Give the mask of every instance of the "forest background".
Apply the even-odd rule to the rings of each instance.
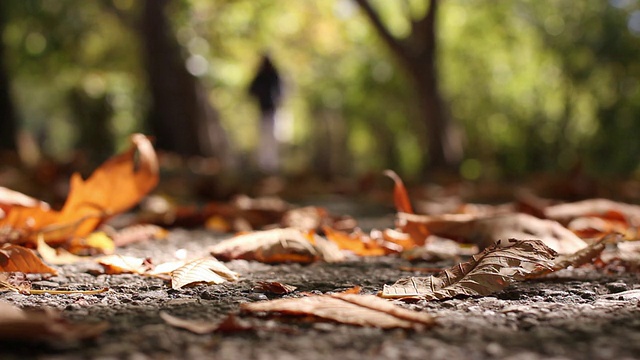
[[[408,180],[422,181],[435,171],[445,169],[468,180],[496,180],[521,178],[535,172],[571,173],[577,169],[594,177],[640,178],[640,2],[636,0],[578,1],[406,0],[402,1],[368,0],[285,1],[263,0],[111,0],[89,1],[25,0],[0,2],[0,148],[18,151],[22,164],[36,164],[45,157],[64,164],[83,153],[90,163],[97,163],[126,146],[129,134],[137,131],[155,135],[157,148],[186,156],[215,160],[212,172],[242,173],[256,169],[255,151],[259,138],[259,109],[247,91],[264,51],[268,52],[285,80],[285,100],[278,114],[277,138],[281,142],[282,174],[289,175],[312,173],[325,178],[356,177],[391,167]]]

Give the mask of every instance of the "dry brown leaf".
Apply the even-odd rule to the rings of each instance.
[[[553,260],[557,253],[538,240],[512,240],[504,247],[500,248],[498,244],[473,257],[470,261],[459,264],[434,276],[424,277],[412,277],[398,280],[395,284],[384,286],[381,296],[385,298],[420,298],[431,300],[448,298],[460,295],[473,296],[480,295],[484,296],[501,290],[514,282],[525,279],[529,274],[537,272],[542,268],[550,269],[554,265]]]
[[[572,219],[567,225],[568,228],[582,238],[596,238],[608,234],[615,233],[623,235],[625,239],[632,240],[638,239],[639,231],[640,229],[636,226],[632,226],[624,219],[620,219],[609,217],[589,216]]]
[[[496,240],[513,238],[520,239],[534,238],[542,241],[550,248],[561,254],[572,254],[588,245],[585,242],[556,221],[540,219],[530,215],[521,213],[486,217],[479,217],[472,215],[461,214],[438,216],[427,216],[399,213],[398,217],[400,221],[411,223],[420,223],[427,227],[432,234],[452,239],[457,241],[475,244],[482,248],[492,247]]]
[[[18,245],[4,244],[0,249],[0,272],[11,272],[34,273],[42,273],[57,274],[57,271],[43,263],[41,259],[31,250]]]
[[[590,199],[577,202],[560,204],[549,206],[544,209],[544,214],[547,218],[555,220],[565,224],[576,218],[592,216],[597,216],[605,218],[624,219],[632,226],[636,226],[640,225],[640,206],[623,203],[605,199]]]
[[[320,260],[330,262],[341,261],[344,257],[337,247],[328,241],[312,234],[291,228],[284,228],[256,232],[240,235],[224,241],[209,248],[212,255],[222,259],[237,259],[254,260],[267,263],[290,262],[298,262],[307,263]]]
[[[385,329],[394,328],[421,329],[435,325],[433,317],[428,314],[404,309],[389,302],[372,295],[340,294],[332,294],[330,295],[319,295],[300,298],[292,298],[241,304],[241,310],[246,313],[258,313],[262,312],[301,316],[314,316],[321,319],[352,325],[381,328]]]
[[[263,292],[277,294],[282,295],[291,293],[297,289],[297,287],[273,281],[258,281],[256,286],[254,288],[255,290]]]
[[[187,285],[198,283],[207,283],[220,284],[229,281],[234,281],[238,279],[238,274],[230,270],[221,262],[214,258],[203,258],[194,260],[187,263],[181,267],[171,272],[171,281],[173,289],[179,289]]]
[[[539,270],[527,275],[527,278],[539,278],[549,273],[571,267],[578,267],[591,262],[600,256],[606,247],[606,243],[614,243],[617,241],[611,240],[614,236],[605,236],[600,239],[590,244],[586,247],[573,254],[560,255],[554,259],[554,265],[550,268],[540,268]]]
[[[214,258],[204,258],[192,260],[182,260],[163,263],[153,266],[150,259],[140,258],[121,255],[110,255],[95,259],[99,264],[103,266],[106,274],[116,274],[129,273],[160,278],[166,280],[171,280],[173,289],[178,289],[190,284],[199,283],[213,283],[217,284],[238,279],[238,274],[228,269],[225,265]]]
[[[49,244],[59,244],[70,238],[88,236],[105,218],[126,210],[138,203],[158,183],[158,164],[156,155],[148,138],[140,134],[135,134],[131,137],[133,145],[129,150],[108,160],[85,181],[77,173],[71,177],[69,195],[61,211],[51,211],[36,207],[12,207],[5,218],[0,219],[0,229],[5,229],[4,232],[12,231],[13,235],[10,239],[16,242],[30,242],[34,244],[41,233]]]
[[[188,320],[179,318],[162,311],[159,315],[166,323],[174,327],[181,328],[200,335],[212,333],[218,329],[219,325],[218,323],[213,323],[209,321]]]
[[[108,323],[86,324],[74,324],[68,322],[56,313],[51,311],[25,311],[5,302],[0,302],[0,340],[5,340],[29,342],[48,341],[71,341],[95,338],[108,328]]]

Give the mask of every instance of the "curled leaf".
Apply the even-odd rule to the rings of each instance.
[[[416,297],[431,300],[448,298],[460,295],[473,296],[480,295],[484,296],[501,290],[514,282],[524,280],[530,273],[535,273],[545,268],[550,269],[554,266],[553,260],[557,253],[538,240],[511,240],[507,246],[501,247],[497,244],[477,255],[473,256],[471,260],[444,271],[437,275],[426,277],[412,277],[398,280],[395,284],[384,286],[381,296],[385,298],[407,298]]]
[[[401,178],[393,171],[388,169],[383,172],[383,174],[391,178],[394,182],[394,202],[398,212],[401,212],[413,214],[413,208],[409,199],[408,193],[406,188]]]
[[[207,283],[220,284],[229,281],[234,281],[238,279],[238,274],[230,270],[221,262],[214,258],[204,258],[191,261],[180,267],[171,273],[172,289],[179,289],[187,285],[198,283]]]

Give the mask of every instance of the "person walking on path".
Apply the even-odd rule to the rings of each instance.
[[[257,101],[261,112],[260,129],[260,143],[258,149],[258,164],[261,170],[267,174],[274,174],[278,172],[279,168],[279,163],[278,142],[275,135],[276,112],[280,104],[282,95],[282,82],[278,72],[269,56],[265,54],[262,56],[262,60],[256,74],[249,87],[249,92]]]

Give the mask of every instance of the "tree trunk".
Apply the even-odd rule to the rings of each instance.
[[[416,20],[412,20],[412,31],[408,37],[401,39],[395,38],[383,23],[379,15],[367,0],[355,0],[360,6],[382,39],[398,59],[413,83],[418,108],[420,116],[419,121],[424,123],[426,127],[427,151],[425,158],[425,170],[453,169],[458,165],[462,155],[462,147],[461,140],[454,131],[439,89],[436,55],[437,44],[436,29],[437,0],[430,0],[429,8],[423,18]]]
[[[16,139],[16,119],[13,104],[11,100],[9,79],[7,75],[7,71],[5,63],[4,45],[2,41],[0,41],[0,150],[8,150],[15,151],[17,150]],[[0,34],[2,34],[6,23],[6,9],[2,9],[2,5],[7,6],[3,3],[0,7]]]
[[[200,155],[205,156],[215,156],[224,160],[228,155],[228,144],[226,134],[219,121],[218,114],[209,102],[206,90],[198,80],[187,71],[177,42],[165,11],[171,0],[146,0],[143,12],[141,35],[144,43],[145,63],[152,103],[148,118],[149,127],[156,137],[156,146],[160,149],[171,151],[186,156]]]
[[[427,141],[428,157],[425,164],[425,169],[454,169],[460,162],[462,155],[462,149],[461,142],[454,131],[438,86],[438,82],[435,70],[431,71],[427,70],[426,66],[422,65],[421,72],[414,74],[413,79],[418,99],[419,118],[418,120],[425,123],[427,130]]]

